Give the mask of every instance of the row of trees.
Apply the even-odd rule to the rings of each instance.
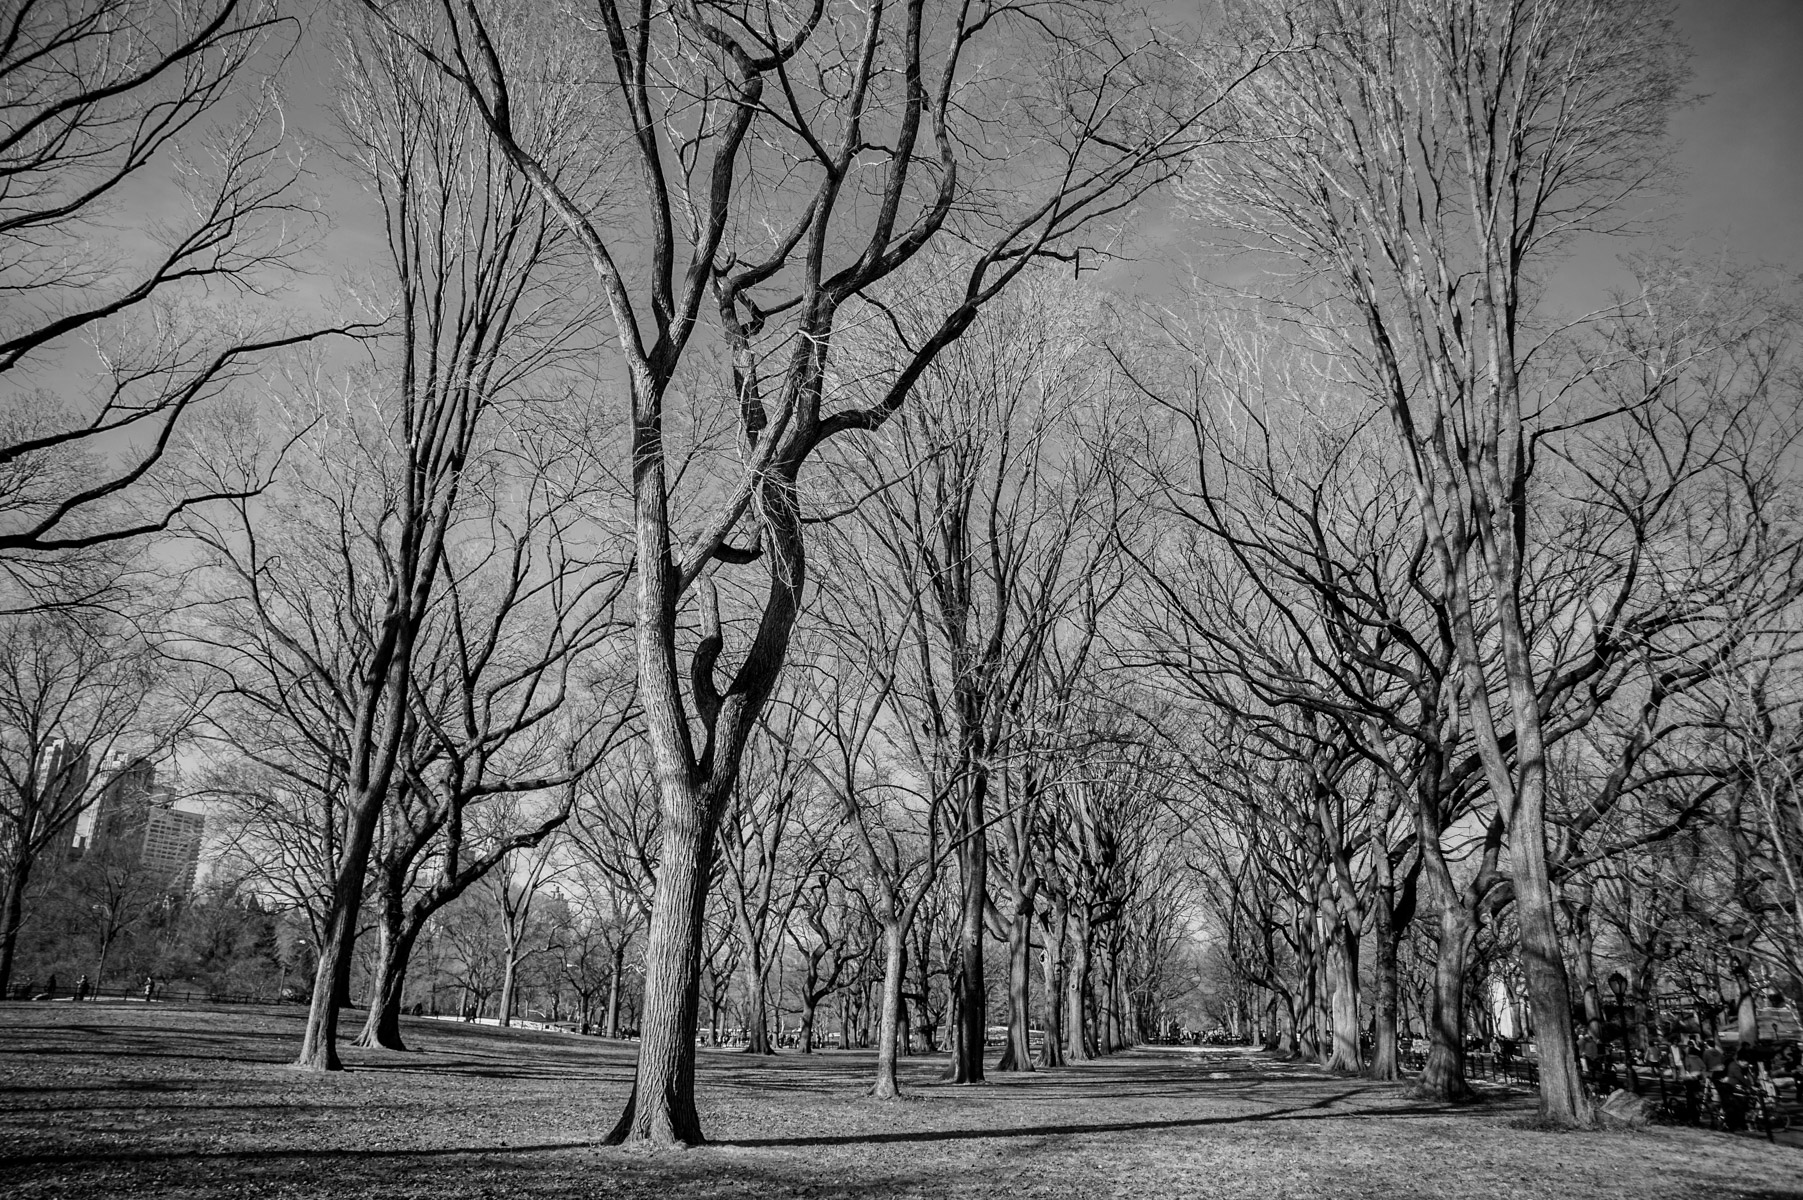
[[[802,1027],[835,995],[875,1030],[878,1096],[895,1095],[895,1055],[944,1026],[955,1081],[981,1081],[993,974],[1007,1000],[1004,1069],[1030,1069],[1036,994],[1045,1066],[1130,1044],[1198,977],[1187,941],[1204,924],[1235,1005],[1270,1011],[1338,1068],[1360,1070],[1369,1013],[1375,1074],[1394,1078],[1409,967],[1431,952],[1429,1094],[1461,1096],[1468,982],[1479,954],[1514,947],[1539,1035],[1546,1117],[1590,1121],[1573,1054],[1573,996],[1600,1022],[1597,970],[1630,959],[1650,1003],[1655,963],[1718,945],[1750,997],[1762,964],[1794,974],[1800,926],[1791,636],[1797,593],[1795,325],[1783,294],[1750,273],[1648,257],[1628,290],[1584,318],[1561,317],[1559,266],[1581,238],[1618,232],[1660,167],[1662,126],[1683,81],[1672,29],[1622,0],[1237,2],[1202,37],[1106,4],[599,4],[584,18],[511,4],[355,3],[337,12],[333,150],[370,199],[381,260],[353,264],[324,321],[282,283],[307,254],[297,174],[266,86],[292,33],[275,7],[94,0],[25,14],[0,66],[17,84],[7,283],[35,300],[10,313],[0,369],[90,382],[87,405],[16,404],[5,494],[13,659],[98,637],[99,656],[8,714],[4,987],[33,867],[84,803],[47,775],[55,736],[188,756],[262,903],[305,919],[316,965],[300,1065],[330,1070],[360,953],[369,963],[363,1043],[395,1047],[422,941],[435,979],[450,930],[500,929],[500,1012],[531,957],[605,983],[616,1026],[628,956],[640,963],[638,1075],[613,1139],[696,1142],[696,1034],[736,990],[751,1049],[768,1048],[773,971],[793,963]],[[1192,212],[1251,282],[1154,314],[1120,313],[1064,278],[1156,194]],[[64,251],[167,167],[191,214],[83,270]],[[135,668],[136,699],[41,703]]]
[[[1232,99],[1250,149],[1205,157],[1188,180],[1196,204],[1280,279],[1231,324],[1166,325],[1170,351],[1134,374],[1185,449],[1179,470],[1158,493],[1177,536],[1151,561],[1158,617],[1143,623],[1145,663],[1200,702],[1218,778],[1215,904],[1242,976],[1283,1000],[1305,1042],[1318,1012],[1330,1012],[1333,1064],[1355,1068],[1361,946],[1372,948],[1377,1075],[1394,1076],[1399,942],[1422,917],[1438,921],[1426,1094],[1461,1096],[1466,984],[1479,930],[1509,930],[1537,1031],[1543,1114],[1566,1123],[1592,1119],[1575,1060],[1573,1001],[1600,1032],[1599,948],[1634,964],[1637,996],[1653,1002],[1640,930],[1605,928],[1595,896],[1652,892],[1729,940],[1744,1007],[1751,1011],[1753,956],[1794,992],[1796,813],[1769,803],[1761,833],[1747,836],[1754,797],[1789,791],[1799,553],[1796,519],[1797,324],[1788,296],[1756,273],[1657,255],[1638,260],[1628,286],[1585,317],[1561,316],[1559,266],[1584,237],[1620,230],[1664,164],[1663,124],[1683,81],[1671,26],[1628,5],[1314,4],[1323,52],[1276,62]],[[1282,17],[1252,5],[1245,18],[1264,30]]]

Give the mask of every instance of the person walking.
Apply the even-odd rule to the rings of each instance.
[[[85,973],[78,978],[73,998],[76,1003],[85,1001],[87,997],[88,987],[88,978]]]

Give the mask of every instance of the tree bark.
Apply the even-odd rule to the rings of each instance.
[[[988,857],[984,823],[984,797],[987,791],[980,779],[969,782],[963,817],[963,839],[959,854],[962,894],[960,929],[960,968],[957,979],[957,1031],[950,1082],[961,1084],[983,1083],[986,1023],[986,1001],[984,971],[985,907],[988,901],[987,884]]]
[[[1066,978],[1066,1059],[1072,1063],[1095,1059],[1094,1044],[1088,1035],[1085,1004],[1090,972],[1088,939],[1084,928],[1078,928],[1070,940],[1072,951],[1070,968]]]
[[[355,1044],[366,1048],[407,1049],[398,1030],[406,977],[412,951],[423,922],[409,922],[385,904],[379,935],[377,966],[371,989],[365,1024]]]
[[[1379,1081],[1395,1081],[1401,1078],[1399,1047],[1400,988],[1398,959],[1399,935],[1394,926],[1393,898],[1387,889],[1380,889],[1374,900],[1374,972],[1376,985],[1373,1056],[1366,1072],[1368,1078]]]
[[[611,962],[603,1026],[604,1036],[610,1039],[617,1039],[620,1035],[620,1011],[621,987],[624,970],[624,946],[614,950]]]
[[[1420,1079],[1413,1091],[1419,1097],[1447,1102],[1460,1102],[1476,1098],[1465,1077],[1464,1018],[1465,974],[1476,930],[1474,917],[1453,898],[1443,898],[1442,903],[1429,1028],[1430,1050]]]
[[[875,1079],[871,1091],[873,1097],[886,1100],[899,1098],[900,1092],[896,1077],[897,1041],[906,1034],[901,1025],[902,1011],[902,986],[905,969],[904,934],[898,922],[884,923],[884,972],[881,984],[880,1023],[877,1039],[878,1050]]]
[[[798,1034],[798,1053],[809,1054],[813,1053],[814,1025],[818,1002],[804,984]]]
[[[637,1139],[663,1144],[696,1145],[704,1140],[695,1103],[694,1080],[700,968],[708,873],[712,862],[714,827],[720,807],[703,789],[668,780],[664,784],[662,845],[647,936],[644,991],[640,1017],[640,1045],[635,1083],[623,1114],[605,1140],[609,1145]]]
[[[23,899],[29,880],[30,866],[28,862],[15,861],[10,872],[3,904],[0,908],[0,1000],[10,994],[16,951],[17,938],[23,922]]]
[[[301,1051],[294,1065],[306,1070],[327,1071],[343,1069],[336,1048],[339,1002],[348,987],[363,888],[376,820],[381,808],[383,793],[366,791],[352,804],[346,824],[345,839],[334,883],[324,942],[320,949],[312,995]]]
[[[1047,1068],[1066,1066],[1063,1017],[1065,1002],[1064,998],[1062,962],[1064,937],[1062,913],[1057,913],[1054,920],[1047,920],[1043,929],[1044,944],[1042,954],[1045,1002],[1045,1012],[1042,1051],[1039,1066]]]
[[[1008,1044],[997,1067],[998,1071],[1030,1071],[1034,1069],[1030,1044],[1030,990],[1031,908],[1018,910],[1009,925],[1009,1037]]]
[[[1114,1054],[1128,1047],[1122,1021],[1120,951],[1118,935],[1110,938],[1104,946],[1102,979],[1096,990],[1103,1008],[1098,1017],[1100,1027],[1099,1034],[1105,1054]],[[1118,923],[1110,929],[1118,931]]]
[[[1539,1063],[1541,1119],[1582,1127],[1595,1122],[1594,1106],[1584,1087],[1579,1073],[1572,1022],[1570,988],[1554,919],[1555,902],[1547,870],[1541,795],[1520,800],[1511,834],[1511,864],[1515,887],[1521,959],[1527,984]]]
[[[518,961],[515,957],[511,946],[504,962],[500,997],[498,1005],[498,1024],[502,1027],[510,1027],[514,1008]]]
[[[1357,1074],[1362,1071],[1363,1065],[1359,1042],[1359,933],[1348,921],[1335,920],[1327,961],[1330,987],[1331,1033],[1332,1049],[1328,1067],[1337,1072]]]
[[[768,968],[763,949],[757,942],[748,922],[741,921],[741,930],[746,936],[744,979],[747,1003],[746,1020],[747,1040],[742,1052],[759,1055],[770,1055],[774,1053],[769,1034],[768,1023],[767,979]]]

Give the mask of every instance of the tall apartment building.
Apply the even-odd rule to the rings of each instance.
[[[205,826],[204,814],[182,809],[167,788],[157,785],[154,764],[142,759],[130,760],[115,756],[101,766],[107,782],[95,799],[78,817],[70,847],[71,860],[110,850],[143,865],[162,879],[162,886],[172,894],[185,895],[193,888]]]
[[[154,804],[149,807],[143,834],[141,863],[168,878],[167,891],[184,896],[193,890],[205,826],[204,814]]]

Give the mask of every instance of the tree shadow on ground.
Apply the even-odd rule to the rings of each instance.
[[[1460,1116],[1460,1110],[1429,1106],[1414,1106],[1371,1112],[1324,1112],[1359,1093],[1355,1089],[1292,1107],[1218,1116],[1115,1122],[1073,1122],[1004,1127],[939,1128],[885,1132],[762,1138],[731,1138],[705,1143],[712,1147],[744,1149],[877,1145],[1077,1136],[1200,1128],[1258,1123],[1322,1120],[1360,1120]],[[52,1152],[9,1156],[9,1165],[65,1166],[83,1164],[218,1160],[254,1162],[295,1158],[357,1160],[512,1157],[605,1147],[601,1139],[514,1145],[419,1148],[276,1148],[253,1150],[129,1150],[117,1152]]]
[[[1068,1136],[1209,1127],[1257,1123],[1314,1120],[1357,1120],[1461,1116],[1460,1110],[1436,1106],[1414,1106],[1390,1108],[1372,1112],[1332,1112],[1320,1111],[1362,1094],[1362,1088],[1327,1096],[1308,1104],[1229,1115],[1119,1122],[1063,1123],[998,1128],[936,1129],[836,1135],[806,1135],[790,1137],[722,1139],[708,1144],[741,1148],[830,1146]]]

